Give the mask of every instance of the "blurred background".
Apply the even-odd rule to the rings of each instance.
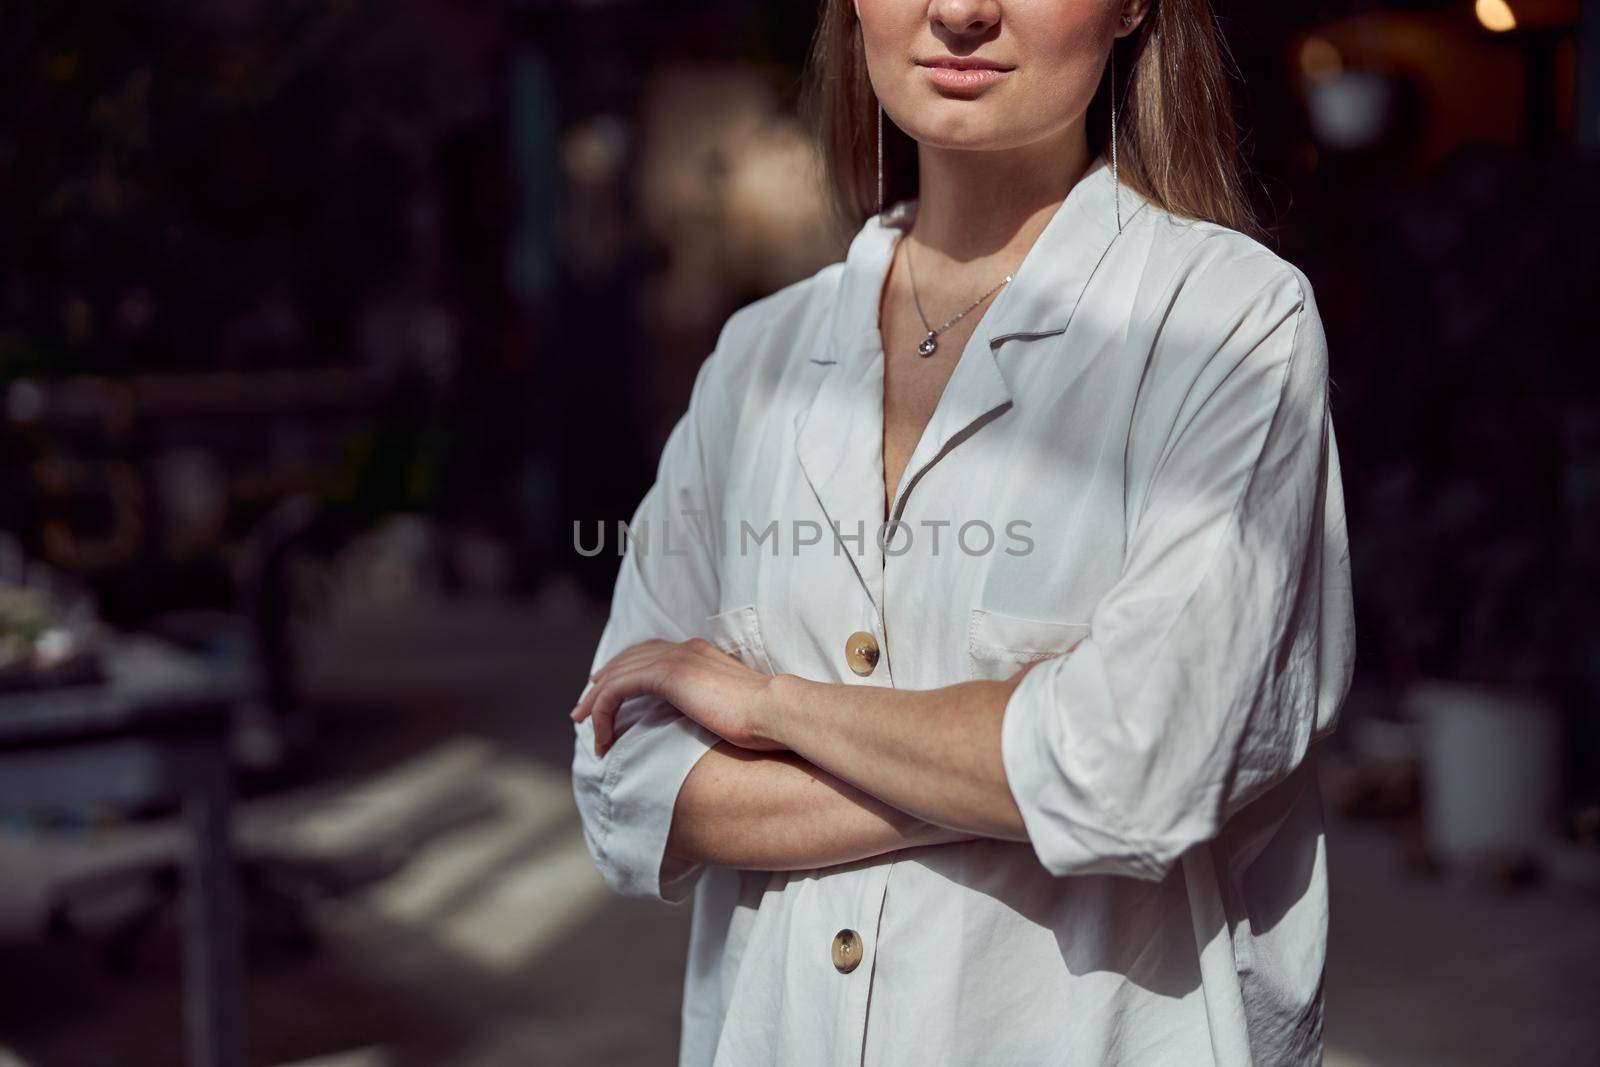
[[[576,552],[573,527],[631,515],[718,327],[737,308],[842,257],[795,104],[816,6],[724,0],[101,0],[0,2],[0,1066],[29,1067],[198,1063],[354,1067],[673,1062],[688,911],[608,896],[586,855],[568,787],[572,705],[603,622],[617,555]],[[1600,5],[1569,0],[1216,0],[1233,59],[1253,195],[1276,248],[1311,276],[1328,334],[1360,626],[1356,685],[1323,764],[1333,896],[1325,1037],[1334,1066],[1600,1062],[1600,330]]]

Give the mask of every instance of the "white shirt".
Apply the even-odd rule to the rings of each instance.
[[[675,795],[692,766],[719,739],[654,697],[629,700],[618,721],[632,726],[596,761],[589,721],[577,728],[573,781],[589,849],[608,884],[625,894],[694,902],[680,1057],[688,1065],[1302,1064],[1319,1062],[1327,900],[1323,824],[1310,747],[1330,730],[1349,684],[1354,648],[1347,542],[1322,328],[1306,277],[1259,244],[1219,225],[1181,220],[1123,188],[1118,233],[1109,170],[1098,160],[1067,197],[973,331],[899,484],[892,513],[904,524],[881,552],[883,361],[876,303],[900,229],[874,216],[854,237],[845,259],[734,313],[702,368],[639,511],[594,665],[643,639],[706,636],[755,669],[835,683],[924,689],[1013,674],[1023,663],[1071,648],[1028,673],[1005,708],[1001,756],[1031,843],[985,841],[918,848],[826,869],[769,873],[662,864]],[[882,660],[865,678],[848,668],[844,644],[855,630],[876,636]],[[859,936],[862,962],[847,974],[834,967],[831,944],[845,928]]]

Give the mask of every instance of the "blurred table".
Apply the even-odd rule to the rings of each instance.
[[[184,1002],[189,1058],[194,1067],[242,1067],[244,1028],[235,878],[231,844],[232,765],[229,744],[230,712],[240,694],[237,682],[216,676],[198,657],[155,639],[130,636],[110,639],[104,652],[102,682],[0,694],[0,810],[21,811],[101,805],[127,810],[180,799],[190,845],[184,919]]]

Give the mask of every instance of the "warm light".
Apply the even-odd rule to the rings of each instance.
[[[1504,0],[1476,0],[1475,10],[1477,18],[1484,27],[1494,32],[1505,32],[1516,28],[1516,20],[1509,4]]]
[[[1328,39],[1317,37],[1309,37],[1302,44],[1299,54],[1299,61],[1304,76],[1312,82],[1336,76],[1342,72],[1342,58],[1337,48]]]

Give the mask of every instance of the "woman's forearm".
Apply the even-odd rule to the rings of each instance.
[[[1001,756],[1001,727],[1008,699],[1022,677],[1021,673],[1006,681],[971,681],[927,691],[820,683],[789,676],[773,679],[772,694],[762,706],[763,739],[797,754],[818,769],[914,817],[975,836],[1017,841],[1029,840],[1019,810],[1010,791]]]
[[[677,798],[667,844],[668,858],[726,867],[755,870],[802,870],[850,862],[909,847],[965,840],[973,835],[928,824],[892,807],[788,752],[750,752],[723,741],[705,754],[687,776]]]

